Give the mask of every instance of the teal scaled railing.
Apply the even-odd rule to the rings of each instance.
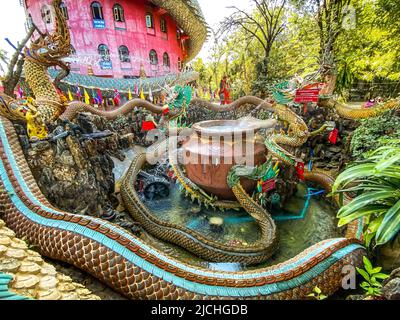
[[[9,291],[9,287],[8,286],[13,277],[11,276],[0,272],[0,300],[30,300],[29,298],[17,295],[16,294]]]

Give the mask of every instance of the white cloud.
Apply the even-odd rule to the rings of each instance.
[[[10,53],[14,53],[14,49],[5,41],[5,38],[8,38],[11,42],[15,44],[24,38],[26,34],[25,25],[25,15],[24,8],[20,4],[20,0],[10,0],[6,1],[4,0],[0,2],[0,48],[5,50]]]
[[[222,22],[224,18],[232,14],[233,10],[226,7],[235,6],[243,10],[247,10],[249,7],[249,0],[198,0],[199,2],[208,25],[216,31],[220,22]],[[202,51],[200,52],[199,57],[207,60],[214,41],[212,38],[207,41],[203,47]]]

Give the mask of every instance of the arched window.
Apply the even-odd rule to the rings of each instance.
[[[160,28],[161,32],[166,33],[167,33],[167,22],[165,18],[161,18],[160,23]]]
[[[170,60],[169,56],[167,52],[166,51],[163,55],[163,65],[166,67],[170,67]]]
[[[183,66],[182,65],[182,61],[180,57],[178,59],[178,70],[181,71]]]
[[[75,48],[71,45],[70,50],[70,54],[72,55],[76,55],[77,53]]]
[[[125,46],[123,45],[119,47],[119,55],[121,62],[130,62],[130,60],[129,49]]]
[[[154,28],[154,22],[153,15],[151,13],[147,13],[146,16],[146,24],[147,28],[155,29]]]
[[[110,61],[110,54],[109,49],[106,45],[102,44],[98,46],[98,52],[100,56],[102,61]]]
[[[98,2],[93,2],[91,5],[93,19],[98,20],[102,20],[104,19],[103,14],[103,12],[101,4]]]
[[[125,21],[124,14],[124,10],[121,5],[117,4],[115,4],[113,8],[114,18],[115,21],[118,22],[123,22]]]
[[[42,18],[45,23],[50,24],[52,21],[52,17],[50,8],[46,5],[44,5],[41,10],[41,12]]]
[[[61,2],[60,7],[61,10],[65,19],[65,20],[69,20],[68,10],[67,7],[64,2]]]
[[[157,53],[153,48],[150,52],[149,57],[150,59],[150,63],[153,65],[158,65],[158,57]]]

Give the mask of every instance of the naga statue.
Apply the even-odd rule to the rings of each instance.
[[[332,294],[341,287],[343,267],[349,265],[360,266],[366,251],[362,245],[364,220],[357,220],[348,227],[343,238],[324,240],[282,264],[241,272],[222,272],[186,264],[157,249],[142,239],[109,222],[88,216],[77,215],[54,208],[39,189],[25,158],[12,121],[22,121],[26,123],[32,137],[43,138],[46,133],[46,125],[60,118],[71,120],[80,112],[91,112],[110,120],[130,112],[136,107],[147,109],[154,113],[163,114],[166,110],[141,99],[131,100],[119,109],[110,112],[100,111],[79,101],[68,103],[63,102],[46,71],[49,66],[58,66],[68,73],[68,66],[61,60],[70,52],[70,41],[68,29],[59,7],[61,1],[54,0],[53,4],[56,15],[56,27],[53,35],[42,35],[25,50],[25,62],[24,69],[27,82],[34,95],[34,101],[15,100],[3,95],[0,100],[0,193],[1,217],[17,236],[25,239],[38,248],[41,254],[51,258],[69,263],[87,272],[131,299],[303,299],[317,286],[327,295]],[[226,179],[238,201],[224,202],[212,198],[191,182],[177,162],[171,164],[179,181],[192,196],[209,205],[222,208],[243,207],[259,224],[263,232],[263,243],[247,248],[230,248],[206,239],[176,225],[165,225],[154,219],[135,189],[135,182],[146,161],[146,155],[142,152],[134,159],[121,187],[122,196],[126,209],[151,233],[172,243],[177,238],[182,246],[214,261],[236,261],[248,263],[255,263],[265,260],[275,252],[277,245],[276,227],[268,212],[243,189],[240,177],[259,177],[258,170],[234,166]],[[314,133],[309,131],[303,120],[286,106],[278,104],[271,104],[256,97],[243,97],[229,105],[218,106],[196,98],[181,109],[170,110],[167,125],[190,110],[194,104],[213,111],[230,111],[247,104],[265,109],[276,114],[279,119],[289,123],[289,132],[267,136],[264,143],[269,152],[268,156],[287,165],[295,165],[298,160],[283,146],[300,147]],[[327,172],[305,171],[305,179],[319,184],[329,192],[334,180]],[[351,112],[341,105],[329,102],[330,106],[346,117],[358,117],[371,116],[381,110],[368,110],[368,115]],[[187,0],[175,1],[166,1],[170,6]],[[391,108],[399,106],[397,102],[391,104]],[[162,148],[162,142],[155,147]]]

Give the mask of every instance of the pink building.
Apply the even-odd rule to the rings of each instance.
[[[148,77],[157,77],[178,72],[186,58],[186,43],[188,38],[178,26],[167,11],[146,0],[64,0],[61,6],[70,29],[72,41],[71,71],[75,73],[86,74],[104,77],[125,78],[134,78],[139,76],[141,66],[143,66]],[[54,27],[54,15],[51,4],[51,0],[25,0],[25,5],[28,21],[32,21],[41,31],[51,31]]]

